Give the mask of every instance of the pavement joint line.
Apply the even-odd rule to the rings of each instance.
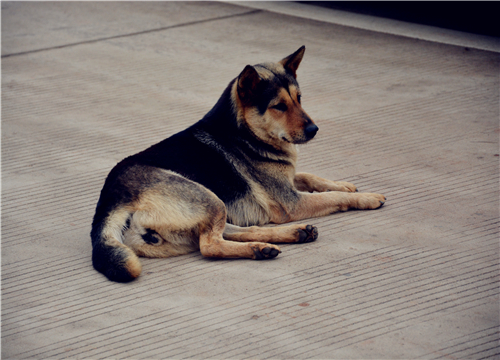
[[[194,21],[163,27],[130,33],[111,36],[88,40],[55,46],[44,48],[2,55],[1,59],[19,56],[59,49],[95,43],[104,41],[117,39],[152,33],[183,27],[221,20],[250,15],[262,12],[259,8],[255,10],[248,11],[241,13],[228,15],[212,18]]]
[[[316,7],[296,2],[280,1],[231,1],[226,0],[227,3],[242,6],[264,10],[268,12],[297,17],[347,27],[384,34],[403,37],[454,46],[458,46],[500,53],[500,42],[498,37],[469,33],[455,30],[391,19],[376,16],[352,13],[348,11]]]

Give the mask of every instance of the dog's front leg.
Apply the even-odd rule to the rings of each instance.
[[[328,215],[340,211],[346,211],[350,209],[359,209],[363,210],[380,208],[384,204],[386,199],[384,195],[371,193],[354,193],[340,192],[332,191],[334,192],[312,193],[299,192],[300,197],[299,200],[289,212],[291,222],[314,217],[318,217]]]
[[[297,190],[307,192],[324,192],[331,191],[352,192],[356,192],[357,190],[356,186],[348,182],[340,181],[334,181],[322,178],[318,176],[312,174],[304,173],[297,173],[294,178],[294,184]]]

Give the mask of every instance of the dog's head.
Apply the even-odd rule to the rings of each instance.
[[[245,124],[258,138],[267,143],[276,147],[281,147],[288,143],[299,144],[309,141],[316,135],[318,128],[302,108],[301,103],[301,93],[296,78],[296,72],[305,52],[305,47],[303,46],[295,52],[277,63],[264,63],[253,66],[247,65],[238,77],[235,84],[237,100],[236,104],[238,108],[238,121]]]

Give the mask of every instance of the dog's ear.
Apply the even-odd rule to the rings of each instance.
[[[305,46],[301,46],[297,51],[285,58],[278,63],[282,64],[285,69],[286,70],[291,72],[296,79],[296,72],[302,60],[305,50]]]
[[[257,72],[253,66],[247,65],[238,77],[238,81],[237,88],[238,94],[241,100],[247,102],[256,94],[257,87],[261,80]]]

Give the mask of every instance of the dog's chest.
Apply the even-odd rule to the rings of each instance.
[[[244,176],[249,186],[249,190],[245,196],[234,201],[227,207],[228,211],[228,219],[233,223],[237,225],[259,225],[266,224],[270,222],[281,223],[287,218],[288,210],[297,200],[298,194],[291,182],[293,178],[293,173],[294,169],[289,166],[280,167],[275,165],[273,166],[252,167],[252,171],[245,172]]]

